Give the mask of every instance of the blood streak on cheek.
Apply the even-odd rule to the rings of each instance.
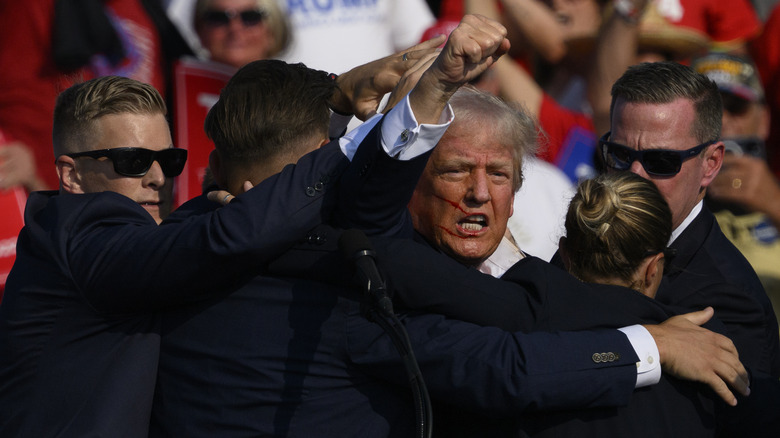
[[[459,206],[459,203],[452,201],[449,200],[436,195],[433,195],[437,198],[449,204],[453,207],[465,214],[469,214]]]
[[[469,214],[461,208],[457,202],[451,201],[442,197],[434,195],[437,198],[451,205],[451,206],[465,214]],[[446,233],[454,237],[465,240],[469,237],[463,236],[455,233],[451,231],[443,226],[437,224],[437,228],[438,227]]]

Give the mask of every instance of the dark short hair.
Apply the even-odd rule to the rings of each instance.
[[[203,128],[224,159],[254,162],[297,151],[310,145],[312,137],[327,137],[330,115],[328,101],[336,88],[335,82],[324,72],[311,69],[302,64],[290,64],[277,60],[262,60],[251,62],[238,70],[221,92],[219,100],[209,111]]]
[[[657,62],[653,63],[642,63],[629,67],[625,73],[616,81],[612,88],[611,114],[613,112],[617,99],[630,103],[655,104],[667,104],[681,98],[690,100],[694,104],[695,118],[692,133],[700,143],[719,140],[722,122],[722,101],[717,84],[705,76],[696,72],[689,67],[675,62]]]
[[[167,114],[167,109],[164,100],[158,91],[152,86],[133,79],[117,76],[105,76],[73,85],[61,93],[57,98],[54,111],[52,136],[55,158],[64,153],[91,150],[89,142],[95,121],[103,116],[111,114]]]

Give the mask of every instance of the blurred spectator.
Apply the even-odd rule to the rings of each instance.
[[[419,42],[424,30],[434,23],[434,18],[425,0],[328,1],[306,0],[289,1],[277,0],[286,4],[286,12],[292,24],[293,41],[288,51],[280,57],[289,63],[302,62],[311,68],[337,73],[341,73],[366,62],[396,52]]]
[[[201,43],[211,60],[238,68],[252,61],[274,58],[287,47],[290,40],[289,24],[284,14],[275,0],[198,0],[195,5],[194,18],[194,27]]]
[[[546,261],[550,260],[557,250],[558,238],[563,235],[563,222],[568,203],[574,193],[575,187],[563,172],[553,165],[543,160],[529,156],[523,160],[523,183],[520,189],[515,193],[513,208],[516,213],[509,218],[507,227],[516,243],[525,253],[533,255]]]
[[[749,0],[653,0],[660,14],[673,25],[694,29],[707,34],[712,41],[714,50],[743,53],[746,49],[746,43],[757,36],[761,29],[761,23]]]
[[[769,113],[762,88],[754,65],[746,58],[717,53],[695,60],[692,66],[698,72],[704,74],[717,83],[724,102],[722,137],[727,152],[722,169],[709,188],[707,201],[724,233],[748,260],[758,275],[774,306],[776,315],[780,315],[780,236],[777,231],[780,226],[780,185],[770,171],[765,161],[765,144],[769,131]]]
[[[752,43],[751,53],[766,91],[766,99],[771,115],[771,124],[767,151],[767,157],[771,168],[775,175],[780,176],[780,41],[780,6],[776,6],[765,24],[763,33]]]
[[[30,157],[34,157],[35,175],[14,175],[13,180],[30,190],[58,188],[57,176],[52,167],[51,133],[54,102],[58,93],[73,83],[94,77],[112,74],[130,77],[152,85],[164,94],[167,89],[167,61],[190,51],[165,15],[159,2],[150,0],[119,1],[40,0],[32,2],[5,1],[0,4],[0,65],[5,66],[0,73],[0,131],[14,143],[13,158],[18,164],[12,168],[16,170],[33,168]]]

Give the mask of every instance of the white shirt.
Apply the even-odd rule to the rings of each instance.
[[[293,39],[289,47],[281,55],[281,59],[291,63],[302,62],[311,68],[339,74],[357,66],[399,51],[418,43],[425,30],[436,21],[425,0],[326,1],[318,0],[277,0],[289,17]]]

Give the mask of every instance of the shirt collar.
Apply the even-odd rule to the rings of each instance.
[[[510,268],[521,259],[526,256],[511,240],[504,236],[497,248],[491,256],[476,267],[480,272],[499,278]]]
[[[670,246],[676,239],[692,222],[695,218],[701,211],[703,207],[703,200],[700,200],[694,207],[689,214],[685,219],[672,233],[669,242]]]

